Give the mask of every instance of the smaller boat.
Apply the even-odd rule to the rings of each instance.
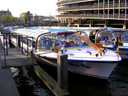
[[[116,40],[117,40],[117,36],[119,40],[119,53],[123,60],[124,58],[124,60],[128,59],[128,30],[119,28],[111,28],[109,29],[103,29],[95,30],[91,30],[90,33],[89,37],[91,41],[95,43],[96,45],[100,45],[101,47],[106,48],[113,50],[114,45],[113,45]],[[119,38],[118,36],[119,33]]]

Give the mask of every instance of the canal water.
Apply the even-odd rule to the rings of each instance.
[[[68,85],[69,83],[68,90],[70,94],[69,96],[128,96],[128,61],[124,61],[120,63],[119,63],[114,70],[110,76],[107,80],[99,79],[91,77],[80,75],[74,73],[70,73],[69,71],[69,77]],[[16,84],[20,94],[20,96],[54,96],[53,94],[45,85],[37,76],[33,70],[33,68],[31,67],[23,67],[21,68],[11,68],[12,70],[13,76],[15,80]],[[44,67],[43,65],[43,67],[50,75],[56,79],[56,71],[49,68],[50,67]]]

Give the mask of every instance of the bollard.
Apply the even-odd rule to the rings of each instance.
[[[66,54],[58,54],[57,57],[57,74],[58,78],[57,76],[58,83],[58,87],[63,89],[68,90],[68,63],[67,59],[68,55]]]

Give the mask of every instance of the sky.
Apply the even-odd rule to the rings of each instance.
[[[42,15],[47,16],[51,15],[54,16],[58,14],[59,13],[55,10],[57,10],[57,5],[55,4],[59,1],[57,0],[1,0],[0,3],[0,11],[3,10],[7,11],[5,10],[9,9],[10,12],[11,10],[12,15],[16,17],[19,17],[20,14],[25,12],[30,11],[31,14],[32,12],[34,16],[36,14],[38,15]]]

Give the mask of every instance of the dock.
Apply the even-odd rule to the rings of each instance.
[[[11,69],[9,68],[4,68],[2,67],[2,63],[3,63],[1,58],[2,54],[2,45],[0,41],[0,92],[1,96],[20,96],[20,95],[16,86],[14,79],[12,75]]]
[[[30,56],[22,55],[21,51],[22,53],[21,48],[9,48],[8,51],[8,56],[6,56],[6,65],[4,63],[4,54],[3,53],[5,52],[2,52],[1,56],[2,62],[3,60],[2,67],[5,67],[6,66],[6,68],[9,67],[7,68],[12,67],[18,67],[27,66],[31,66],[32,65],[33,66],[31,57]],[[37,65],[36,61],[34,64],[35,65]]]
[[[32,61],[31,57],[25,56],[27,55],[22,55],[22,53],[21,48],[9,48],[8,51],[8,56],[6,53],[6,61],[5,60],[4,52],[2,43],[0,40],[0,94],[3,96],[20,96],[20,94],[19,93],[13,77],[10,67],[18,67],[27,66],[31,66],[31,65],[33,66],[31,61]],[[33,64],[37,65],[36,63]],[[5,65],[5,61],[6,63]]]

